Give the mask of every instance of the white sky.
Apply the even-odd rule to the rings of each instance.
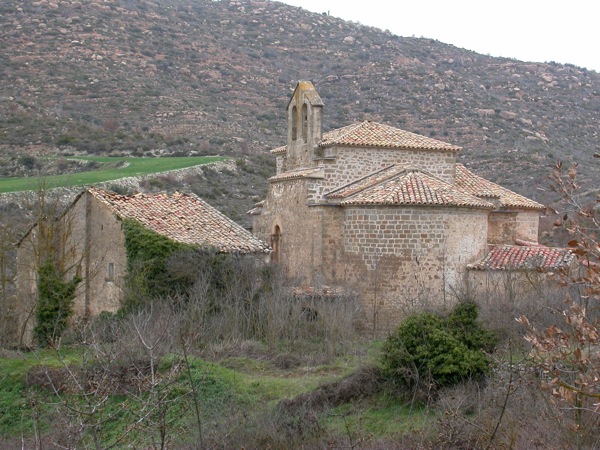
[[[390,31],[396,35],[433,38],[443,42],[485,54],[515,58],[524,61],[569,63],[600,72],[600,2],[596,0],[499,0],[493,1],[457,0],[280,0],[286,3],[319,13],[328,12],[333,16]]]

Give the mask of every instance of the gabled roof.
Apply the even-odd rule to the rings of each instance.
[[[404,205],[427,206],[449,206],[494,209],[492,204],[455,188],[454,186],[420,169],[398,165],[394,165],[386,168],[336,190],[325,195],[330,199],[341,199],[341,206],[358,205]]]
[[[113,213],[121,219],[135,219],[149,229],[178,242],[194,245],[205,245],[214,247],[223,252],[250,253],[268,253],[270,248],[242,227],[193,194],[185,194],[177,193],[170,195],[164,193],[150,194],[121,195],[113,192],[95,188],[91,188],[87,191],[101,202],[108,206]]]
[[[325,133],[322,139],[318,144],[319,147],[327,147],[336,145],[362,147],[374,147],[404,149],[429,150],[443,150],[447,151],[458,152],[462,148],[457,146],[386,125],[370,121],[365,121],[360,123],[354,124]]]
[[[455,182],[457,187],[475,196],[486,199],[496,199],[500,202],[500,206],[506,208],[520,208],[538,210],[544,210],[545,206],[541,204],[516,193],[474,174],[461,164],[456,164],[456,169]]]
[[[334,145],[360,147],[371,147],[397,149],[428,150],[439,150],[457,152],[461,150],[461,147],[386,125],[370,121],[365,121],[327,132],[317,145],[320,147],[329,147]],[[287,145],[283,145],[269,151],[274,155],[285,154],[287,150]]]
[[[568,249],[560,248],[552,248],[539,245],[528,246],[518,245],[493,245],[489,247],[489,253],[479,262],[467,266],[468,269],[475,270],[532,270],[547,271],[558,270],[566,267],[573,261],[574,255]]]
[[[287,108],[289,108],[290,103],[294,98],[298,90],[302,91],[306,100],[313,106],[323,106],[324,104],[322,100],[316,90],[312,82],[308,81],[298,81],[293,93],[288,102]]]

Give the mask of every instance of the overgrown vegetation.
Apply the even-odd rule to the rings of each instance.
[[[19,205],[12,203],[0,205],[0,312],[0,348],[9,345],[11,341],[15,341],[16,331],[16,321],[14,315],[14,292],[15,260],[16,254],[14,244],[21,229],[17,226],[20,218],[20,210]]]
[[[47,258],[38,269],[38,298],[36,306],[36,324],[34,330],[34,334],[38,344],[42,346],[55,346],[61,337],[73,312],[73,303],[77,288],[82,279],[79,275],[75,275],[70,281],[65,279],[66,274],[62,272],[53,259]]]
[[[96,448],[133,446],[143,448],[262,448],[305,447],[322,448],[594,448],[600,445],[598,422],[598,309],[597,230],[588,222],[581,222],[572,209],[563,225],[574,232],[587,232],[572,242],[587,271],[568,274],[563,287],[548,281],[540,274],[503,273],[486,291],[475,291],[468,285],[454,291],[458,304],[452,311],[437,311],[434,299],[423,295],[425,312],[408,317],[385,342],[371,340],[357,326],[365,316],[355,295],[301,295],[286,288],[283,275],[275,267],[258,264],[251,257],[233,256],[157,240],[132,222],[125,223],[132,238],[128,254],[133,262],[128,294],[136,301],[118,315],[103,314],[89,323],[77,323],[63,331],[60,345],[23,354],[0,349],[0,412],[0,446]],[[525,328],[513,319],[522,316],[529,318]],[[565,311],[566,292],[571,302]]]
[[[173,296],[178,293],[178,286],[166,271],[166,261],[175,252],[191,247],[172,240],[151,230],[132,219],[127,219],[122,222],[125,239],[125,247],[127,259],[127,269],[128,273],[126,282],[129,295],[125,298],[123,307],[125,311],[134,310],[141,306],[144,299]]]
[[[169,298],[147,299],[145,306],[127,314],[105,315],[66,332],[60,351],[38,351],[28,356],[3,353],[0,378],[10,381],[10,399],[0,396],[4,411],[22,418],[18,421],[2,421],[1,435],[6,439],[23,434],[27,442],[87,448],[128,445],[143,447],[209,448],[215,446],[255,448],[308,447],[403,448],[479,448],[509,446],[511,442],[528,447],[563,448],[584,432],[570,429],[571,421],[555,421],[558,406],[547,402],[535,366],[525,357],[527,350],[510,343],[521,339],[522,331],[514,330],[497,343],[493,372],[486,372],[482,381],[469,377],[449,387],[440,385],[420,396],[406,383],[390,383],[378,367],[388,344],[372,341],[354,329],[361,312],[352,297],[330,299],[323,297],[295,297],[286,290],[278,273],[273,273],[269,289],[254,289],[249,295],[245,281],[221,289],[218,309],[210,297],[210,273],[190,278],[186,295]],[[464,302],[449,314],[436,314],[430,322],[463,346],[492,346],[492,338],[478,325],[475,306]],[[195,250],[183,250],[166,259],[166,272],[186,278],[197,270]],[[234,261],[236,277],[256,281],[259,267],[243,259]],[[498,297],[490,307],[483,301],[481,315],[488,325],[503,301]],[[599,437],[591,426],[578,441],[590,447]],[[524,311],[538,300],[535,293],[529,298],[522,297]],[[307,315],[304,308],[314,308],[319,315]],[[552,307],[561,307],[558,295]],[[454,379],[444,371],[441,379]]]
[[[328,354],[342,349],[346,340],[355,334],[352,329],[361,312],[358,297],[351,293],[330,298],[317,295],[295,295],[282,284],[282,278],[275,266],[265,265],[253,256],[220,253],[211,248],[198,248],[178,243],[151,231],[132,220],[124,220],[124,228],[128,267],[123,313],[143,310],[158,302],[170,304],[194,318],[194,323],[201,323],[202,327],[191,326],[189,336],[197,345],[206,346],[215,341],[259,340],[275,346],[292,347],[299,341],[315,339],[318,348]]]

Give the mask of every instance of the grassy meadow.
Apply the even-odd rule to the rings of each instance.
[[[71,174],[51,176],[44,178],[44,183],[47,188],[53,188],[88,185],[129,177],[141,176],[181,169],[225,160],[225,157],[212,156],[194,157],[136,158],[132,157],[71,157],[69,158],[94,163],[94,169]],[[40,179],[36,177],[26,177],[24,178],[0,178],[0,193],[34,190],[39,188]]]

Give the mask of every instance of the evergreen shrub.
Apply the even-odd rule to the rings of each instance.
[[[412,388],[425,385],[438,387],[452,385],[469,378],[481,377],[489,371],[491,362],[486,352],[492,351],[496,341],[496,337],[477,322],[478,308],[474,302],[464,302],[459,304],[445,317],[428,312],[413,315],[404,320],[385,342],[382,360],[383,372],[388,378]]]

